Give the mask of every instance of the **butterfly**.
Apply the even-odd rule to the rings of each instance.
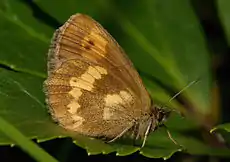
[[[87,15],[81,14],[75,14],[69,18],[65,24],[58,29],[54,34],[48,56],[48,77],[44,83],[44,87],[46,96],[46,101],[53,118],[59,125],[69,131],[74,132],[91,137],[106,139],[107,142],[112,142],[130,132],[135,136],[135,139],[143,139],[142,146],[143,147],[150,132],[154,131],[165,118],[167,114],[154,105],[147,91],[144,86],[140,77],[129,58],[124,51],[110,34],[97,22]]]

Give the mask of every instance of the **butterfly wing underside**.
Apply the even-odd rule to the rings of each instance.
[[[119,134],[125,129],[131,125],[145,113],[149,113],[150,109],[150,98],[142,83],[140,78],[133,66],[131,62],[115,40],[112,37],[103,27],[91,18],[85,15],[77,14],[70,17],[66,23],[55,32],[49,53],[48,68],[48,77],[44,84],[48,104],[53,117],[65,128],[83,134],[95,137],[104,136],[109,138],[113,138]]]

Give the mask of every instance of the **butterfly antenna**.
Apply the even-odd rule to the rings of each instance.
[[[191,82],[187,85],[187,86],[182,89],[172,97],[169,101],[170,102],[174,99],[184,91],[194,84],[198,82],[200,80],[195,80]]]

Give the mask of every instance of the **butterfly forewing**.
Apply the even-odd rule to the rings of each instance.
[[[73,16],[61,27],[55,33],[49,54],[48,71],[49,76],[45,83],[45,88],[47,97],[47,101],[53,116],[64,128],[87,135],[96,137],[103,136],[110,138],[114,138],[118,135],[125,129],[136,122],[143,117],[143,114],[150,113],[150,98],[131,62],[117,43],[106,31],[103,27],[91,18],[85,15],[77,14]]]

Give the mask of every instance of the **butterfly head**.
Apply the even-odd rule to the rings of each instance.
[[[153,109],[152,107],[151,117],[151,121],[152,119],[151,124],[152,122],[151,127],[151,131],[157,130],[156,129],[156,128],[164,124],[168,118],[170,114],[170,111],[167,110],[161,107],[154,105]]]

